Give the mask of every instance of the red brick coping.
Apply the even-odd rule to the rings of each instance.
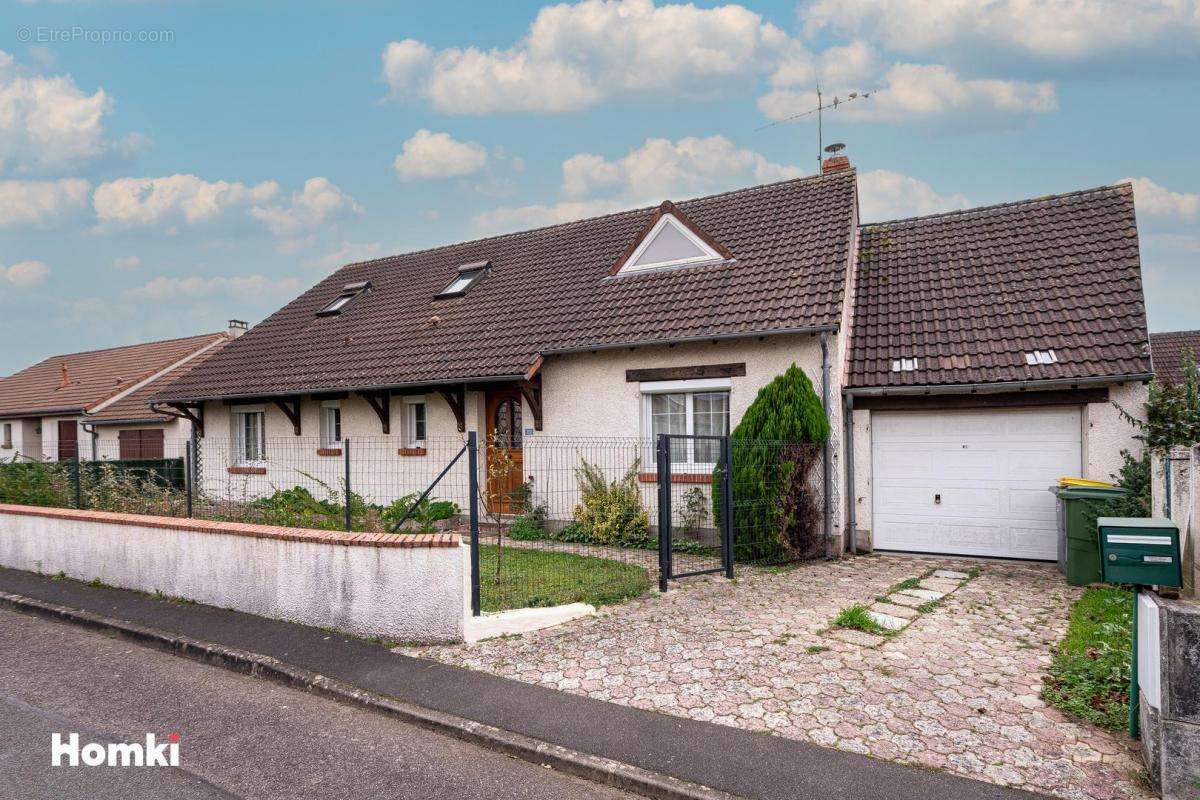
[[[427,449],[423,447],[407,447],[405,448],[399,448],[397,452],[401,456],[427,456]]]
[[[230,466],[226,468],[229,474],[240,475],[267,475],[267,467],[241,466]]]
[[[712,474],[698,473],[672,473],[671,478],[671,483],[688,484],[711,484],[713,479]],[[639,473],[638,480],[643,483],[658,483],[658,473]]]
[[[461,539],[457,533],[402,534],[343,532],[194,519],[117,513],[98,511],[0,504],[0,515],[7,514],[44,517],[65,520],[127,525],[192,532],[222,534],[289,541],[387,548],[440,548],[459,547]]]
[[[341,456],[343,452],[341,448],[337,447],[338,448],[318,448],[315,453],[319,456],[327,457],[334,456]]]

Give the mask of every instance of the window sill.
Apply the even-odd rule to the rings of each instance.
[[[318,448],[316,451],[316,455],[324,457],[342,456],[343,450],[339,447],[336,448]]]
[[[10,450],[14,449],[13,445],[10,445],[6,444],[4,445],[0,445],[0,450]]]
[[[267,467],[251,466],[228,466],[227,473],[235,475],[267,475]]]
[[[671,473],[671,484],[711,484],[713,479],[711,472],[709,473]],[[638,480],[643,483],[658,483],[658,475],[655,471],[650,473],[639,473]]]
[[[401,456],[415,457],[426,456],[428,450],[424,447],[407,447],[405,448],[399,448],[397,452]]]

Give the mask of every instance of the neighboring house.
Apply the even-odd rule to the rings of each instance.
[[[879,509],[878,547],[1052,559],[1055,508],[1047,487],[1064,473],[1106,478],[1120,463],[1119,450],[1136,444],[1108,400],[1134,403],[1150,373],[1131,188],[1127,185],[924,219],[859,227],[855,173],[841,156],[826,162],[825,174],[344,266],[152,399],[202,425],[206,478],[215,469],[262,479],[251,492],[267,492],[291,479],[275,466],[295,458],[293,475],[314,457],[340,455],[343,437],[390,438],[389,462],[448,457],[425,444],[473,430],[498,435],[519,459],[543,440],[723,433],[735,427],[760,388],[796,362],[826,401],[833,432],[829,447],[831,533],[854,527],[869,541],[873,507]],[[711,474],[713,457],[698,446],[678,453],[672,474],[703,486]],[[885,453],[897,434],[912,440],[909,466]],[[653,450],[643,450],[643,481],[654,481]],[[392,470],[375,450],[372,462],[354,470]],[[854,435],[854,464],[844,459],[846,433]],[[526,454],[523,472],[537,485],[537,467]],[[425,488],[393,481],[392,496]],[[855,408],[853,431],[843,425],[843,408]]]
[[[58,460],[81,459],[163,458],[164,441],[182,441],[191,435],[190,424],[150,409],[147,397],[220,349],[246,328],[244,323],[231,323],[231,331],[149,343],[54,356],[0,381],[0,460]]]
[[[1178,385],[1184,381],[1183,370],[1185,352],[1190,352],[1193,363],[1200,364],[1200,330],[1151,333],[1150,339],[1155,375],[1160,380]]]

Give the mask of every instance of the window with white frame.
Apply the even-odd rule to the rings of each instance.
[[[257,462],[265,459],[265,413],[261,410],[234,410],[232,414],[232,425],[234,453],[238,462]]]
[[[645,382],[641,384],[643,399],[643,431],[656,442],[659,434],[676,434],[719,437],[729,432],[729,413],[730,379],[724,379]],[[720,458],[720,441],[716,439],[689,439],[672,440],[671,457],[673,468],[710,469]],[[656,462],[656,447],[652,445],[650,463]]]
[[[406,438],[406,446],[413,448],[425,447],[426,441],[426,406],[425,397],[405,397],[404,406],[404,434]]]
[[[340,404],[335,401],[322,403],[320,410],[319,426],[320,446],[325,449],[340,448],[342,439]]]

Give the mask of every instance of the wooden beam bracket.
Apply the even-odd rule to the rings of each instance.
[[[534,427],[536,431],[542,431],[543,427],[543,417],[542,394],[540,382],[532,381],[522,381],[519,385],[520,392],[530,408],[534,418]]]
[[[295,436],[300,436],[302,431],[300,409],[301,401],[299,397],[293,398],[272,398],[271,402],[283,412],[292,424]]]
[[[381,430],[383,434],[390,434],[390,392],[385,390],[377,392],[358,392],[358,395],[364,399],[371,407],[376,414],[381,424]]]
[[[438,394],[442,396],[450,407],[457,421],[457,430],[461,433],[466,431],[465,408],[465,387],[461,385],[457,386],[440,387],[436,390]]]
[[[150,407],[153,412],[165,414],[173,417],[190,421],[193,425],[195,430],[200,437],[204,437],[204,408],[202,404],[167,403],[163,404],[151,403]]]

